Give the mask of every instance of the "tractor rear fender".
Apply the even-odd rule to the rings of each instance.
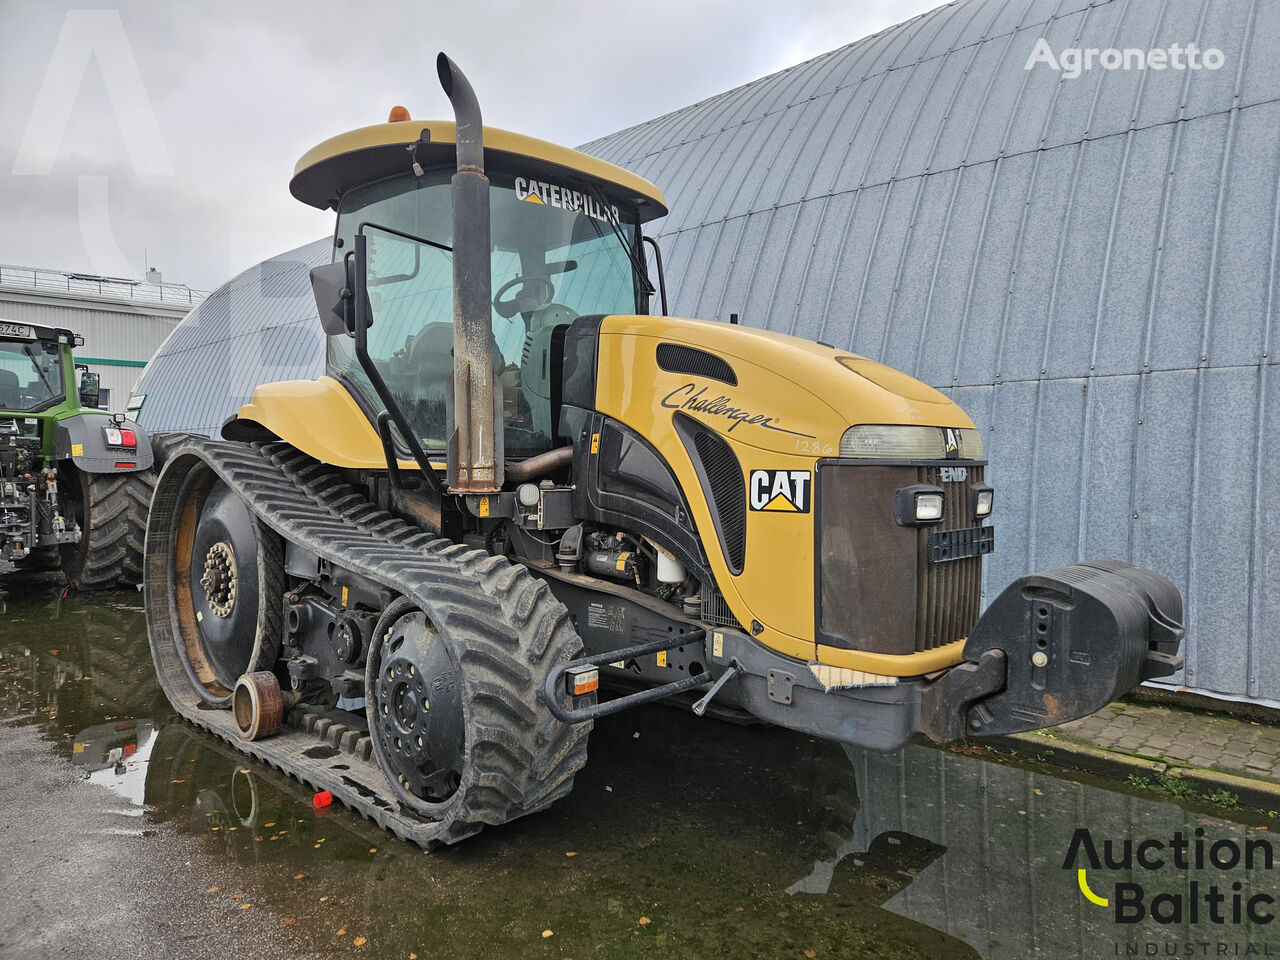
[[[134,421],[113,422],[109,416],[101,414],[79,414],[56,421],[55,458],[60,461],[69,459],[81,471],[92,474],[127,473],[150,469],[155,461],[150,439],[144,430]],[[105,428],[132,430],[136,438],[136,448],[108,446]]]

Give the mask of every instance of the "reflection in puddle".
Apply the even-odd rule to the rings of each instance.
[[[1265,945],[1267,927],[1116,926],[1109,910],[1086,902],[1062,862],[1074,828],[1087,825],[1097,837],[1164,837],[1202,827],[1215,837],[1268,836],[1244,814],[1216,816],[1055,774],[1044,764],[1023,768],[921,745],[893,755],[853,752],[777,730],[737,727],[657,707],[623,714],[596,725],[590,759],[571,796],[549,811],[430,855],[395,840],[343,809],[316,812],[307,789],[172,716],[154,681],[138,598],[121,594],[111,599],[13,603],[0,624],[0,721],[38,725],[55,750],[117,793],[122,813],[147,811],[145,822],[200,837],[208,860],[191,868],[234,878],[234,892],[309,931],[316,953],[345,956],[358,936],[380,956],[586,956],[937,957],[1124,956],[1127,942],[1202,941]],[[1195,877],[1138,870],[1109,877],[1176,891]],[[1232,876],[1250,889],[1270,890],[1269,876]]]

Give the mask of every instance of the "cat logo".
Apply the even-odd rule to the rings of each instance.
[[[811,476],[810,471],[794,470],[768,470],[760,469],[751,471],[749,483],[749,501],[751,510],[756,511],[808,513],[810,508]]]
[[[952,428],[944,428],[945,448],[945,453],[946,459],[955,459],[959,457],[959,436],[956,430]]]

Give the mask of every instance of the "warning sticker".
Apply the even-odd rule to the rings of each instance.
[[[749,483],[749,508],[754,511],[809,513],[812,475],[810,471],[796,470],[772,470],[760,469],[751,471]]]
[[[591,602],[588,608],[587,627],[623,634],[626,630],[626,610],[622,605]]]

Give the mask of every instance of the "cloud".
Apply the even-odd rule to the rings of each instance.
[[[469,73],[489,123],[572,146],[682,107],[853,40],[928,8],[927,0],[807,0],[794,3],[666,0],[611,6],[577,0],[506,1],[452,5],[416,0],[355,6],[334,0],[205,3],[123,2],[116,8],[173,172],[159,175],[139,168],[136,143],[124,140],[131,123],[112,93],[121,51],[91,58],[78,83],[66,130],[47,177],[11,174],[59,38],[67,26],[71,3],[43,0],[0,0],[0,203],[7,227],[0,235],[0,262],[92,271],[94,256],[77,221],[82,177],[106,177],[113,238],[124,258],[140,273],[144,258],[171,279],[210,289],[253,262],[331,232],[332,218],[293,201],[286,190],[297,157],[315,143],[345,129],[383,121],[390,106],[403,102],[416,117],[449,116],[448,106],[435,78],[434,53],[443,48]]]

